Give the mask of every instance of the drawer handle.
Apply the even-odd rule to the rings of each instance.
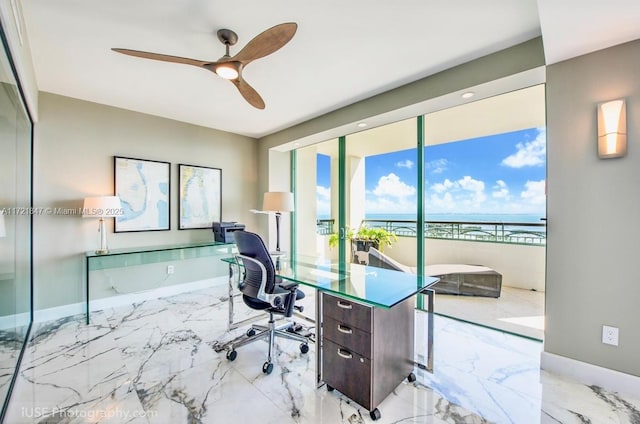
[[[354,331],[350,328],[339,324],[337,326],[337,330],[342,333],[347,334],[352,334],[353,332]]]
[[[341,350],[343,349],[338,348],[337,352],[339,356],[345,359],[352,359],[353,357],[353,356],[350,352],[346,351]],[[343,353],[344,352],[346,353]]]
[[[337,306],[344,309],[352,309],[352,304],[348,303],[345,303],[341,301],[337,301]]]

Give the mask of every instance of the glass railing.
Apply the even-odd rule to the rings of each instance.
[[[317,222],[317,229],[316,231],[318,235],[328,235],[333,233],[334,221],[336,220],[332,219],[318,219]]]
[[[538,245],[546,245],[546,223],[500,222],[468,222],[446,221],[425,221],[425,237],[433,239],[445,239],[515,244]],[[371,228],[383,228],[399,236],[406,237],[417,237],[416,220],[384,220],[364,219],[361,224]],[[333,233],[333,220],[318,220],[318,235],[324,235]],[[330,225],[319,226],[321,222],[330,222]],[[328,227],[332,231],[327,231]]]

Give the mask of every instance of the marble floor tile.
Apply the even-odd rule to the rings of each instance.
[[[20,331],[16,331],[16,329],[4,329],[0,331],[0,399],[3,399],[9,388],[23,343],[24,339],[24,334]]]
[[[266,397],[253,385],[234,369],[224,356],[187,370],[173,374],[155,373],[155,375],[142,376],[136,383],[136,391],[145,410],[149,413],[148,418],[150,423],[205,423],[236,422],[253,422],[258,416],[263,423],[293,423],[283,410]]]
[[[140,311],[140,316],[135,312],[122,318],[109,317],[110,323],[113,329],[112,334],[116,345],[126,366],[131,374],[137,378],[148,370],[160,367],[169,373],[181,371],[213,359],[215,352],[193,331],[187,327],[173,314],[168,310],[163,308],[154,313],[147,311]]]
[[[225,423],[328,423],[360,424],[372,422],[367,411],[335,390],[330,392],[315,385],[315,345],[305,355],[300,352],[298,342],[277,338],[273,374],[262,374],[268,347],[262,340],[239,348],[236,361],[228,361],[220,348],[224,342],[243,336],[246,327],[228,332],[227,286],[220,286],[92,313],[90,325],[85,325],[82,315],[35,325],[22,362],[6,419],[7,424],[38,423],[132,423],[136,424]],[[640,424],[640,400],[584,385],[540,371],[540,342],[436,315],[434,327],[435,351],[434,374],[416,368],[418,380],[413,383],[403,382],[378,406],[383,416],[377,423],[432,423],[436,424],[491,423],[617,423]],[[427,313],[416,312],[417,352],[424,351]],[[256,314],[236,298],[236,320]],[[306,289],[305,315],[314,317],[314,293]],[[266,321],[266,314],[258,313],[259,317]]]
[[[80,419],[91,411],[102,410],[111,402],[118,402],[126,398],[133,389],[131,377],[124,364],[118,348],[112,338],[102,336],[100,339],[59,351],[30,349],[25,353],[12,399],[13,415],[8,422],[29,422],[33,419],[44,416],[53,421],[54,417],[67,420],[62,422],[83,422],[74,419]]]

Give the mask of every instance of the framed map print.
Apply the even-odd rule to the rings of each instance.
[[[179,164],[179,229],[194,229],[211,228],[213,222],[217,222],[221,221],[221,169],[181,164]]]
[[[120,197],[121,203],[124,210],[124,214],[115,218],[115,232],[149,231],[170,230],[170,163],[166,162],[120,157],[114,157],[115,195]]]

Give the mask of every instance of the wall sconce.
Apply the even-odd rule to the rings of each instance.
[[[598,156],[601,158],[612,158],[625,156],[627,151],[626,105],[625,99],[621,99],[598,104],[597,108],[598,122]]]

